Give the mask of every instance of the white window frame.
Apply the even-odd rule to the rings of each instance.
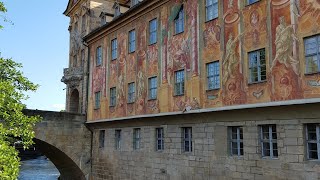
[[[148,79],[148,89],[149,87],[148,94],[149,94],[148,98],[151,100],[157,99],[157,85],[158,87],[157,81],[157,77],[152,77]]]
[[[156,151],[163,151],[164,149],[164,128],[156,128]]]
[[[135,128],[133,131],[133,149],[136,150],[140,149],[141,147],[141,129],[139,128]]]
[[[237,127],[229,127],[229,137],[230,155],[233,156],[237,156],[239,157],[244,155],[243,142],[243,127],[239,126],[235,126]],[[234,140],[233,135],[234,134],[236,134],[236,138]],[[236,149],[237,151],[237,153],[234,153],[233,149]],[[236,147],[233,147],[233,144],[236,143]],[[241,150],[242,148],[242,152]]]
[[[193,150],[192,134],[192,127],[183,127],[182,130],[182,142],[183,140],[182,146],[183,146],[182,148],[184,152],[192,152]]]
[[[112,87],[111,89],[110,87],[110,101],[109,106],[112,107],[116,106],[116,87]]]
[[[134,103],[135,101],[135,83],[133,82],[131,83],[129,83],[128,86],[128,103]]]
[[[116,131],[115,129],[115,148],[116,150],[120,150],[121,148],[121,129],[117,129]]]
[[[181,7],[175,19],[174,18],[175,30],[175,34],[179,34],[183,32],[184,32],[184,8],[182,5]]]
[[[112,40],[111,41],[111,60],[116,60],[118,55],[117,54],[117,45],[118,47],[117,42],[117,38],[116,38]]]
[[[209,63],[205,66],[207,66],[207,86],[208,90],[211,90],[220,89],[220,65],[219,61],[216,61]]]
[[[305,57],[306,69],[306,74],[309,74],[316,73],[320,72],[320,34],[313,36],[304,38]],[[309,63],[315,63],[317,67],[316,67],[317,69],[313,71],[312,68],[310,71],[310,67],[311,68]],[[314,43],[308,42],[315,38],[315,42]],[[313,49],[313,53],[312,51]]]
[[[101,101],[101,91],[97,91],[96,93],[95,91],[95,109],[100,109],[101,103],[100,105]]]
[[[129,53],[131,53],[135,52],[136,48],[136,33],[134,28],[133,30],[129,31],[128,45]]]
[[[306,124],[305,129],[306,127],[306,140],[307,150],[306,148],[307,152],[307,159],[310,160],[319,160],[320,158],[320,125],[318,124]],[[316,144],[317,148],[317,158],[311,158],[310,155],[310,144]],[[317,126],[315,127],[316,129],[316,139],[309,139],[309,127],[312,126]]]
[[[174,90],[175,96],[180,96],[184,95],[185,86],[184,82],[185,84],[185,75],[184,70],[178,70],[180,71],[176,71],[175,74],[175,85]]]
[[[267,75],[266,68],[266,58],[265,49],[258,49],[260,50],[253,51],[248,53],[249,61],[249,83],[255,83],[262,82],[266,81],[266,73]],[[254,70],[256,69],[257,76],[254,76]],[[262,75],[263,71],[265,73],[264,76]],[[256,77],[257,79],[257,80],[255,79]],[[256,64],[255,62],[256,60]],[[262,62],[264,61],[264,63]],[[263,59],[264,57],[264,60]]]
[[[218,2],[220,1],[216,0],[206,0],[205,9],[206,7],[206,21],[209,21],[214,19],[218,17],[219,11]]]
[[[263,158],[268,158],[268,157],[272,159],[278,158],[279,154],[278,144],[277,141],[277,133],[276,129],[277,129],[276,125],[260,125],[260,136],[261,150],[261,154]],[[269,154],[271,155],[267,156],[264,152],[266,148],[264,145],[264,143],[270,144],[269,145],[270,149],[268,150],[270,151]],[[263,134],[263,128],[266,128],[264,127],[268,128],[268,137],[270,138],[264,139],[263,140],[264,135]],[[275,133],[276,135],[276,139],[273,138],[273,133]],[[274,150],[278,151],[277,152],[277,155],[274,155]],[[275,128],[275,132],[272,131],[273,126]],[[274,142],[276,145],[276,147],[273,146]]]
[[[149,45],[156,44],[157,42],[157,30],[158,22],[156,17],[154,20],[153,18],[150,22],[149,20]]]

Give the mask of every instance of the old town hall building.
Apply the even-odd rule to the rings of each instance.
[[[65,15],[70,17],[70,50],[69,67],[65,69],[62,80],[67,86],[67,111],[87,114],[87,125],[93,132],[91,179],[147,180],[151,179],[180,180],[227,179],[320,179],[320,0],[315,0],[69,0]]]

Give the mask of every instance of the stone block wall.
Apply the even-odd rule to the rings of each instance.
[[[93,162],[92,170],[94,179],[126,179],[130,180],[157,179],[183,180],[188,179],[200,180],[207,179],[288,179],[295,180],[306,179],[311,180],[320,178],[320,161],[308,160],[306,155],[305,124],[314,123],[320,123],[320,113],[316,111],[320,104],[310,104],[308,105],[295,105],[276,107],[272,107],[205,113],[157,117],[142,119],[134,119],[118,122],[106,122],[94,125]],[[277,142],[279,155],[276,159],[265,158],[261,156],[260,134],[259,125],[276,124]],[[244,155],[239,157],[230,155],[228,143],[228,130],[229,126],[243,126],[243,133]],[[182,127],[192,127],[193,151],[187,153],[182,150]],[[156,152],[155,128],[164,127],[164,151]],[[141,149],[133,150],[133,128],[141,128]],[[115,132],[118,128],[122,130],[121,150],[115,150]],[[105,147],[99,148],[99,130],[106,130]]]

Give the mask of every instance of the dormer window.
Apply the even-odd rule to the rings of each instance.
[[[117,2],[115,2],[113,7],[114,11],[114,18],[120,15],[121,15],[120,6],[121,5]]]
[[[100,17],[100,24],[102,27],[105,23],[106,25],[106,18],[105,13],[102,12],[99,17]]]

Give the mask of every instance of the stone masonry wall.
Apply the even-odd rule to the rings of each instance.
[[[146,119],[140,119],[117,122],[101,123],[93,125],[95,130],[93,150],[93,159],[92,174],[94,179],[126,179],[130,180],[157,179],[168,179],[173,180],[192,179],[196,180],[209,179],[295,179],[306,179],[311,180],[320,178],[320,162],[307,160],[306,156],[305,133],[305,123],[320,123],[320,112],[317,110],[320,104],[310,104],[308,105],[297,105],[273,107],[217,112],[157,117]],[[262,158],[258,125],[271,124],[276,125],[279,156],[275,159]],[[243,126],[244,155],[240,157],[233,157],[229,155],[228,146],[228,126]],[[189,153],[182,152],[182,127],[192,127],[193,152]],[[155,151],[155,129],[159,127],[164,127],[164,150],[160,152]],[[133,150],[133,128],[141,128],[141,149]],[[122,129],[121,150],[115,150],[115,129]],[[99,133],[102,129],[106,130],[105,147],[99,149]]]

